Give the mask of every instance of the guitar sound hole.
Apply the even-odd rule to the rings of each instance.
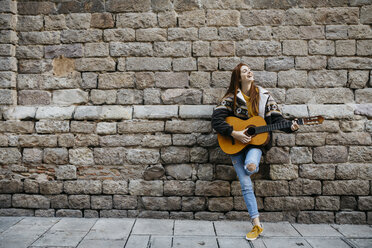
[[[255,133],[255,128],[251,127],[252,128],[248,128],[247,133],[248,135],[253,136]]]

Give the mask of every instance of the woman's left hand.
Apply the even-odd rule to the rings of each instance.
[[[297,131],[299,129],[299,125],[298,125],[296,120],[293,120],[292,123],[291,130],[293,131]]]

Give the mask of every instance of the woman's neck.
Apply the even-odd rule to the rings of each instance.
[[[244,94],[248,95],[248,93],[252,84],[252,82],[250,82],[242,81],[242,89],[241,89]]]

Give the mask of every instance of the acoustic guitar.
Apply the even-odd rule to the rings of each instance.
[[[239,152],[243,149],[248,145],[266,145],[270,139],[269,132],[275,130],[292,127],[292,122],[281,122],[273,124],[267,125],[266,121],[260,116],[255,116],[245,120],[232,116],[228,116],[225,120],[227,123],[233,126],[235,131],[240,131],[248,128],[245,134],[252,137],[250,143],[242,143],[236,139],[231,136],[227,136],[219,134],[217,134],[219,146],[221,147],[222,151],[228,154],[235,154]],[[325,119],[321,116],[314,116],[316,117],[301,118],[296,120],[299,125],[311,125],[322,124]]]

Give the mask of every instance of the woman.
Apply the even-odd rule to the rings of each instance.
[[[226,116],[235,116],[245,120],[251,117],[259,115],[264,118],[267,124],[271,124],[279,122],[291,122],[284,119],[279,109],[277,104],[267,90],[254,84],[254,74],[246,64],[240,63],[233,69],[229,88],[217,107],[214,109],[212,117],[212,127],[219,133],[223,135],[231,136],[243,143],[249,143],[252,138],[244,134],[247,129],[241,131],[233,130],[232,126],[225,122]],[[254,193],[250,176],[259,171],[259,164],[263,151],[264,153],[271,148],[271,133],[270,140],[268,144],[263,147],[250,145],[238,153],[230,156],[235,170],[238,176],[241,185],[243,197],[252,221],[253,228],[246,236],[246,240],[255,240],[263,231],[263,227],[260,223],[256,199]],[[298,130],[299,125],[293,120],[291,127],[281,130],[289,133]]]

